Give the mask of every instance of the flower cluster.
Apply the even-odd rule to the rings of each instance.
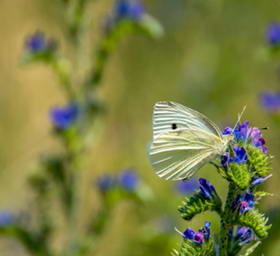
[[[245,145],[248,143],[252,144],[256,147],[261,148],[263,152],[266,152],[267,150],[266,146],[264,146],[265,142],[261,132],[258,128],[254,127],[249,127],[249,122],[247,121],[242,122],[244,123],[238,123],[235,129],[233,129],[229,127],[225,128],[223,133],[224,135],[229,134],[233,134],[236,141],[240,144]],[[237,151],[242,151],[244,150],[239,148]]]
[[[195,244],[198,245],[202,245],[204,242],[209,240],[210,236],[210,228],[211,223],[207,221],[202,228],[197,231],[199,232],[196,232],[192,229],[191,228],[187,228],[182,234],[183,238],[191,241]]]
[[[111,189],[119,187],[127,191],[134,191],[137,187],[139,183],[139,179],[135,171],[128,169],[121,172],[116,178],[115,176],[106,174],[100,177],[97,181],[97,185],[100,192],[105,193],[111,190]]]
[[[276,47],[280,45],[280,24],[275,22],[276,23],[272,23],[267,29],[266,36],[267,41],[272,47]]]
[[[46,39],[44,33],[40,32],[35,32],[34,34],[30,35],[27,39],[25,43],[25,49],[28,53],[33,54],[38,54],[54,52],[56,50],[57,46],[57,44],[55,40],[51,39]]]
[[[278,92],[265,92],[260,96],[260,100],[261,104],[265,110],[272,112],[276,112],[280,110],[280,93]]]
[[[76,103],[71,102],[71,103],[61,107],[57,107],[53,108],[50,112],[50,117],[53,124],[56,128],[60,130],[64,130],[68,128],[73,124],[75,123],[75,122],[79,117],[81,112],[80,109],[79,105]]]

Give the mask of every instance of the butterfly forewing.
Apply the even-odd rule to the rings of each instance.
[[[174,180],[187,179],[191,177],[194,173],[197,170],[209,161],[210,161],[217,157],[224,146],[224,140],[218,127],[206,117],[198,112],[173,102],[160,102],[155,105],[153,123],[153,142],[150,149],[150,161],[157,174],[161,177]]]
[[[160,102],[155,105],[154,109],[153,120],[153,137],[155,138],[157,135],[174,130],[185,128],[196,130],[197,129],[203,130],[216,135],[217,136],[221,137],[221,133],[218,127],[210,120],[202,114],[196,111],[186,107],[180,104],[172,102]]]

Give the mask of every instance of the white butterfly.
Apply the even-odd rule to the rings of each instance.
[[[166,179],[178,180],[191,178],[197,170],[207,163],[213,160],[224,153],[228,146],[229,142],[233,140],[233,134],[223,135],[218,126],[201,113],[174,102],[159,102],[154,106],[153,121],[153,141],[151,145],[149,154],[151,163],[154,169],[159,176]]]

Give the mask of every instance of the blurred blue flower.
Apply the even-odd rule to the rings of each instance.
[[[113,16],[116,21],[123,19],[127,19],[138,20],[142,18],[142,17],[145,13],[145,9],[141,1],[139,0],[120,0],[116,2],[116,3]]]
[[[139,182],[139,180],[138,176],[135,171],[129,169],[122,172],[119,177],[119,182],[122,188],[126,189],[127,190],[135,190]]]
[[[247,227],[243,227],[239,226],[237,229],[237,231],[234,237],[234,241],[238,243],[241,247],[242,246],[249,243],[254,239],[254,235],[252,229],[251,229]]]
[[[280,45],[280,24],[275,22],[271,24],[270,24],[267,29],[266,33],[266,37],[267,41],[271,46],[275,47]]]
[[[97,185],[99,189],[100,192],[105,193],[109,191],[111,189],[116,185],[115,177],[111,176],[113,175],[106,174],[102,176],[97,179]]]
[[[80,109],[78,104],[72,102],[65,106],[61,107],[57,107],[53,108],[50,112],[50,117],[52,122],[57,129],[59,129],[63,130],[69,128],[78,118],[80,113]]]
[[[280,93],[278,92],[264,92],[260,97],[260,101],[264,109],[268,111],[275,112],[280,110]]]
[[[209,183],[211,182],[209,182],[205,179],[204,178],[200,178],[199,180],[200,186],[200,192],[202,196],[206,199],[210,200],[217,196],[216,190],[215,190],[214,186]]]
[[[254,199],[254,195],[250,193],[247,193],[243,194],[239,194],[234,201],[232,205],[232,208],[234,211],[237,210],[237,212],[242,213],[246,212],[254,208],[254,203],[255,205]]]
[[[198,245],[202,245],[204,243],[205,239],[206,241],[209,240],[210,234],[210,228],[211,223],[207,221],[201,229],[200,228],[198,232],[196,232],[192,229],[191,228],[187,228],[182,234],[183,238],[190,240],[194,243]]]
[[[187,181],[179,181],[175,186],[176,190],[180,193],[184,195],[189,194],[193,192],[200,187],[199,186],[199,185],[196,179],[193,178]]]
[[[14,223],[16,219],[15,215],[8,211],[2,211],[4,210],[0,211],[0,227],[4,227],[14,224]]]
[[[42,32],[35,32],[34,34],[28,37],[25,43],[25,47],[27,51],[33,54],[41,53],[46,52],[54,51],[56,48],[56,43],[54,40],[50,39],[47,40]]]

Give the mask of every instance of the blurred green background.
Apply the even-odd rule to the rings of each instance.
[[[146,0],[145,4],[149,12],[161,22],[165,30],[165,36],[159,40],[152,40],[134,34],[125,39],[109,61],[101,89],[102,96],[107,104],[108,112],[93,142],[94,146],[90,158],[90,172],[84,175],[83,198],[85,210],[84,219],[98,204],[98,198],[91,181],[101,174],[107,172],[116,172],[127,167],[135,168],[142,180],[152,188],[154,204],[146,205],[139,214],[139,207],[128,202],[124,202],[117,207],[105,237],[100,255],[128,255],[133,256],[148,255],[137,239],[137,235],[144,222],[160,216],[173,219],[180,230],[188,226],[199,227],[205,219],[209,219],[218,224],[215,214],[202,215],[190,223],[182,222],[176,208],[182,197],[174,192],[174,184],[160,179],[153,172],[147,159],[147,145],[151,138],[151,119],[153,103],[162,100],[172,100],[202,112],[222,127],[236,123],[238,113],[247,105],[244,117],[257,127],[271,127],[264,133],[270,153],[275,156],[273,163],[273,178],[264,186],[275,196],[265,199],[263,206],[268,211],[279,206],[279,186],[280,176],[277,171],[280,149],[279,130],[259,104],[259,94],[264,91],[279,89],[279,68],[280,58],[270,59],[266,52],[265,32],[267,25],[276,20],[280,20],[279,10],[280,2],[275,0],[264,1],[218,0]],[[26,177],[34,171],[39,153],[58,149],[50,133],[51,127],[48,116],[49,108],[62,102],[64,98],[52,73],[43,65],[21,66],[19,61],[26,36],[39,29],[58,39],[63,53],[71,57],[71,47],[65,35],[65,26],[63,22],[64,11],[58,1],[36,0],[1,0],[0,5],[0,84],[1,88],[0,101],[1,110],[0,121],[0,208],[16,211],[32,211],[33,196],[26,184]],[[105,15],[110,12],[113,1],[94,1],[87,12],[92,14],[92,33],[85,45],[95,45],[101,34]],[[206,166],[196,174],[207,178],[216,186],[221,195],[225,189],[225,183],[211,166]],[[1,239],[0,256],[26,255],[23,249],[12,240]],[[172,228],[170,232],[172,237],[170,244],[163,244],[167,247],[165,254],[181,240],[180,236]],[[268,256],[278,256],[280,246],[277,239],[271,246]]]

